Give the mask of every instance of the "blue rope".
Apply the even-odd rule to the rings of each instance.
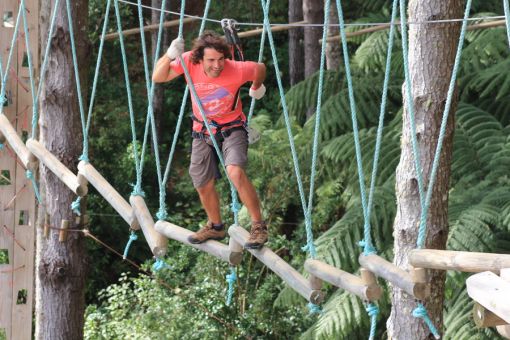
[[[226,275],[226,280],[228,284],[228,288],[226,304],[228,306],[230,306],[232,302],[235,288],[235,283],[237,279],[237,277],[236,272],[234,267],[230,267],[230,273]]]
[[[0,143],[0,151],[4,149],[5,147],[6,146],[2,143]]]
[[[137,240],[138,238],[138,236],[134,230],[131,230],[131,233],[128,241],[125,247],[123,254],[123,258],[124,260],[126,259],[130,248],[133,242]]]
[[[268,10],[265,7],[265,0],[260,0],[264,14],[264,26],[266,27],[266,31],[271,50],[275,72],[277,82],[284,116],[284,120],[286,125],[294,168],[301,202],[304,215],[306,228],[311,227],[311,219],[307,211],[308,211],[299,164],[299,162],[296,150],[293,136],[291,126],[285,95],[280,73],[279,65],[274,42],[270,26]],[[311,258],[316,258],[316,251],[313,242],[308,243],[305,249],[308,250]],[[307,241],[308,241],[308,233],[307,235]]]
[[[6,85],[9,73],[8,71],[11,66],[12,59],[13,53],[15,49],[15,44],[18,38],[19,25],[21,20],[22,14],[21,9],[18,13],[14,29],[13,38],[12,38],[8,57],[6,66],[3,75],[2,82],[0,90],[0,98],[2,98],[2,104],[0,107],[0,114],[3,114],[3,104],[6,100]]]
[[[379,310],[378,306],[372,303],[368,303],[366,306],[366,310],[370,318],[370,322],[371,326],[370,327],[370,331],[369,340],[373,340],[375,337],[376,328],[377,322],[377,315],[379,314]]]
[[[36,198],[39,204],[43,201],[41,201],[40,193],[38,189],[37,183],[34,176],[33,172],[29,170],[27,170],[26,173],[26,178],[30,180],[32,184]]]
[[[264,25],[262,29],[260,45],[259,50],[258,63],[261,63],[263,58],[265,40],[266,32],[266,26]],[[253,98],[251,100],[249,112],[247,119],[247,125],[248,127],[250,123],[254,112],[256,100],[257,99]],[[266,5],[266,10],[269,10],[270,2],[270,0],[267,0]]]
[[[309,312],[308,316],[309,315],[313,315],[315,314],[322,315],[323,313],[323,312],[320,306],[309,302],[307,305]]]
[[[157,258],[155,262],[152,267],[152,269],[154,272],[158,272],[164,269],[172,269],[172,267],[165,262],[162,258]]]
[[[438,331],[429,316],[426,309],[422,303],[419,303],[417,307],[414,309],[412,313],[413,317],[420,318],[426,323],[430,331],[436,339],[440,339],[440,335]]]
[[[72,210],[76,215],[81,216],[81,210],[80,212],[81,203],[80,205],[81,199],[81,197],[78,197],[76,200],[71,203],[71,208]]]
[[[509,42],[509,48],[510,46],[510,9],[509,0],[503,0],[504,10],[506,26],[508,42]]]

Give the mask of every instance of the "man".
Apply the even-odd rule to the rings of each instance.
[[[247,61],[243,62],[230,60],[230,48],[222,37],[213,32],[206,32],[195,40],[192,51],[184,53],[184,41],[176,38],[171,44],[165,55],[158,60],[152,77],[154,82],[163,82],[170,81],[184,73],[184,69],[178,57],[182,55],[184,63],[189,71],[192,83],[196,90],[208,122],[222,151],[228,175],[238,192],[241,200],[247,208],[252,220],[250,236],[245,245],[246,249],[260,249],[268,239],[267,225],[262,218],[259,200],[255,189],[246,174],[248,139],[245,124],[246,120],[239,97],[239,88],[245,83],[251,81],[250,96],[257,99],[263,98],[265,91],[264,82],[266,71],[264,64]],[[189,172],[208,218],[207,224],[189,237],[189,241],[194,244],[202,243],[210,239],[221,240],[225,238],[226,232],[220,213],[219,196],[215,188],[215,182],[220,176],[216,152],[203,120],[198,104],[192,95],[193,117],[193,141]]]

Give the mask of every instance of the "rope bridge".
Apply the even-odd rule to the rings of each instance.
[[[318,305],[325,299],[320,287],[324,281],[357,295],[364,301],[371,323],[369,338],[375,337],[378,308],[374,303],[383,295],[375,276],[383,278],[417,299],[417,307],[411,314],[424,320],[433,335],[438,338],[440,333],[430,319],[423,303],[430,294],[430,287],[425,274],[425,268],[478,272],[489,271],[506,273],[510,265],[510,255],[484,254],[423,249],[426,235],[427,217],[455,83],[472,1],[467,1],[456,55],[430,178],[425,192],[416,136],[407,53],[406,4],[404,0],[393,0],[385,71],[371,180],[367,196],[358,129],[356,109],[341,0],[336,0],[353,130],[364,223],[363,252],[360,256],[360,276],[354,275],[319,260],[313,237],[313,203],[318,151],[326,51],[327,31],[329,24],[330,0],[325,1],[323,31],[310,176],[307,200],[294,139],[269,18],[270,0],[260,0],[264,21],[258,61],[262,61],[266,36],[271,51],[284,119],[288,135],[291,155],[305,223],[307,243],[303,248],[310,257],[303,266],[309,274],[307,278],[267,247],[249,251],[309,302],[310,312],[320,312]],[[34,175],[38,162],[44,163],[77,197],[71,208],[79,215],[81,198],[87,195],[89,183],[94,187],[128,224],[131,231],[123,258],[128,256],[129,247],[137,238],[136,231],[141,229],[156,260],[153,270],[157,270],[166,266],[163,259],[167,252],[167,239],[172,239],[205,252],[226,262],[231,266],[227,279],[229,284],[227,304],[231,303],[236,278],[234,266],[240,264],[248,232],[238,224],[239,204],[236,191],[228,176],[218,143],[214,137],[186,66],[180,57],[189,86],[185,89],[175,130],[166,165],[162,168],[152,102],[155,87],[150,75],[148,54],[145,40],[141,0],[137,1],[147,98],[147,108],[142,142],[139,148],[125,43],[118,0],[113,0],[113,6],[122,58],[123,71],[130,119],[136,180],[128,203],[89,161],[89,132],[99,77],[103,50],[112,8],[112,0],[107,1],[90,99],[87,113],[83,100],[73,30],[70,0],[65,0],[68,17],[76,87],[83,133],[83,149],[76,175],[68,169],[37,140],[38,102],[47,72],[47,60],[51,45],[59,0],[55,0],[55,7],[51,15],[48,38],[38,85],[36,87],[31,54],[27,51],[33,109],[31,138],[24,143],[3,113],[3,105],[6,100],[6,88],[13,51],[12,47],[5,68],[0,59],[0,141],[7,141],[27,170],[26,176],[31,180],[38,201],[41,201]],[[398,6],[400,11],[407,105],[411,116],[412,144],[419,191],[421,211],[417,249],[409,253],[409,261],[413,267],[410,271],[399,268],[378,255],[372,242],[370,219],[381,143]],[[231,205],[235,224],[229,228],[229,245],[214,241],[198,244],[189,244],[188,237],[192,232],[167,221],[166,187],[190,91],[196,101],[231,189]],[[510,288],[507,275],[496,278],[480,273],[467,280],[469,295],[510,324],[510,312],[503,307],[490,308],[483,289],[495,289],[507,294]],[[147,146],[152,142],[154,151],[159,189],[159,209],[155,221],[144,200],[142,177]],[[20,7],[15,23],[11,48],[18,38],[19,27],[23,25],[26,46],[29,46],[29,32],[26,20],[25,0],[20,0]],[[155,54],[151,61],[153,66],[160,51],[166,4],[163,0]],[[178,38],[182,38],[185,19],[185,0],[181,4]],[[199,33],[204,30],[211,2],[207,0]],[[510,29],[508,0],[504,0],[507,25]],[[248,117],[248,123],[253,115],[255,103],[252,99]],[[488,286],[488,279],[497,284]],[[473,261],[478,265],[473,270]]]

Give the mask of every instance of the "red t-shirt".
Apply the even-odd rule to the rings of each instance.
[[[239,88],[246,82],[255,80],[257,67],[257,63],[248,61],[243,62],[226,59],[223,70],[218,78],[212,78],[207,76],[203,69],[202,64],[192,64],[190,59],[191,50],[182,55],[185,64],[188,70],[208,121],[214,120],[217,124],[225,124],[239,119],[244,122],[247,119],[242,111],[242,104],[239,98],[236,108],[232,110],[236,94]],[[184,70],[180,62],[180,58],[171,62],[171,67],[173,71],[179,74],[183,74]],[[195,117],[202,121],[202,115],[192,94],[191,96],[193,113]],[[193,126],[194,131],[202,131],[202,124],[194,121]]]

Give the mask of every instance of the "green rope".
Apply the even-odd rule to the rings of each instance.
[[[287,130],[293,163],[295,173],[302,207],[304,214],[306,229],[311,228],[311,216],[306,212],[308,211],[299,164],[293,136],[291,126],[284,90],[282,82],[276,50],[272,34],[270,27],[269,14],[268,15],[269,10],[265,8],[265,0],[260,0],[264,14],[264,24],[268,38],[269,43],[271,50],[277,83],[279,91],[284,118]],[[308,240],[308,232],[307,235],[307,241],[312,241],[312,242],[307,243],[303,250],[308,250],[312,258],[316,258],[316,251],[312,240]],[[311,182],[315,179],[311,178]]]
[[[510,9],[509,0],[503,0],[504,12],[505,16],[505,20],[507,33],[507,37],[509,45],[510,48]]]

